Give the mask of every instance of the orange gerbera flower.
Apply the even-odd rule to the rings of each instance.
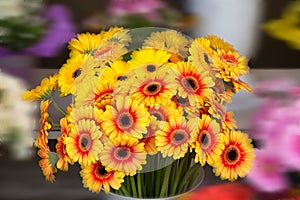
[[[253,166],[253,161],[255,158],[254,148],[252,144],[252,140],[248,136],[247,134],[240,131],[232,130],[226,130],[224,134],[223,141],[225,147],[221,153],[218,158],[213,164],[213,171],[216,176],[220,176],[221,179],[227,179],[230,181],[234,181],[239,177],[243,178],[249,173]]]
[[[110,188],[116,189],[117,190],[121,187],[121,183],[124,182],[124,178],[125,174],[123,172],[113,171],[107,171],[100,161],[98,161],[90,165],[82,167],[82,171],[81,169],[80,174],[82,176],[83,182],[84,187],[88,188],[88,189],[93,192],[98,193],[101,191],[102,187],[106,193],[110,192]]]

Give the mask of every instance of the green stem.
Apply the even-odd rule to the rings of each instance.
[[[132,196],[136,198],[137,196],[137,190],[135,181],[133,176],[130,176],[130,180],[132,191]]]
[[[164,179],[162,184],[162,188],[160,194],[160,198],[165,197],[166,197],[168,193],[169,179],[172,168],[172,164],[171,163],[168,167],[167,165],[164,175]]]
[[[187,172],[182,179],[177,191],[181,192],[185,192],[183,191],[184,187],[187,183],[186,183],[191,175],[196,174],[197,170],[202,166],[200,164],[196,164],[192,166],[188,172],[187,170]]]
[[[120,188],[124,196],[126,196],[130,197],[131,195],[126,189],[125,187],[122,187]]]
[[[177,190],[179,183],[180,179],[181,181],[183,177],[183,171],[184,171],[183,169],[186,165],[187,160],[187,156],[179,160],[178,161],[178,165],[179,165],[176,176],[175,180],[172,185],[171,193],[171,197],[172,196],[178,193],[178,190]]]
[[[65,116],[66,114],[66,113],[53,99],[52,102],[54,106],[61,114]]]
[[[142,173],[137,173],[136,177],[137,175],[137,187],[138,191],[137,189],[138,193],[138,197],[141,198],[143,197],[142,188],[142,183],[144,186],[144,182],[143,184],[141,179],[142,179],[141,175],[142,177]]]
[[[161,174],[163,169],[160,169],[156,171],[155,182],[155,196],[153,197],[158,197],[161,187]]]

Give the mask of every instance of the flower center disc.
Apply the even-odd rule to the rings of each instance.
[[[106,171],[104,166],[98,166],[97,168],[96,166],[95,173],[97,176],[98,177],[102,179],[108,178],[110,175],[110,173]]]
[[[150,95],[155,95],[160,92],[161,88],[161,84],[157,82],[153,82],[145,86],[143,90],[145,94]]]
[[[119,116],[118,121],[118,126],[122,129],[126,129],[130,128],[133,124],[133,120],[131,115],[128,113],[123,113]]]
[[[206,130],[202,130],[200,134],[199,135],[198,140],[201,144],[201,148],[203,149],[207,149],[209,148],[211,143],[210,140],[210,135],[208,131]]]
[[[233,146],[229,147],[226,151],[224,157],[225,155],[225,159],[229,162],[227,163],[233,164],[237,163],[239,161],[240,157],[240,153],[238,148]]]
[[[196,79],[197,78],[191,77],[193,76],[189,76],[187,77],[186,77],[182,79],[183,83],[184,86],[186,86],[184,87],[190,91],[196,91],[199,87],[198,83]]]
[[[81,74],[81,69],[77,69],[77,70],[73,72],[72,76],[74,79],[80,76]]]
[[[130,152],[128,148],[124,147],[118,147],[117,149],[116,147],[115,153],[115,157],[119,159],[120,160],[127,160],[130,156]]]
[[[92,144],[90,143],[92,143],[91,138],[89,134],[81,134],[80,137],[79,141],[80,147],[83,151],[88,151],[91,147]]]
[[[172,136],[172,140],[173,144],[178,145],[182,144],[186,141],[187,137],[187,135],[185,131],[181,130],[177,130],[173,132]]]

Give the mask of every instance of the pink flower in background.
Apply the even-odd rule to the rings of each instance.
[[[159,0],[111,0],[108,6],[108,11],[110,14],[119,16],[131,14],[145,14],[154,13],[159,9],[165,8],[166,7],[165,3]]]
[[[251,172],[247,175],[247,179],[257,190],[269,192],[275,192],[289,188],[289,183],[285,176],[286,168],[283,164],[282,161],[277,158],[276,155],[275,151],[268,150],[257,150],[256,153],[256,158],[254,162],[254,166]]]

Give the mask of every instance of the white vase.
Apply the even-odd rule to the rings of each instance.
[[[195,14],[200,18],[193,30],[192,37],[201,37],[209,34],[213,34],[223,38],[226,41],[234,45],[241,54],[249,58],[254,57],[256,48],[258,47],[260,35],[260,26],[264,12],[264,0],[187,0],[187,6],[189,11]]]

